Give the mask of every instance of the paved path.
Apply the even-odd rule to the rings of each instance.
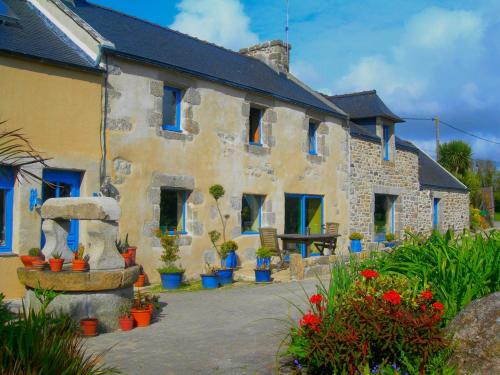
[[[186,375],[201,374],[273,374],[275,369],[275,356],[280,342],[287,333],[287,316],[296,316],[296,311],[289,301],[304,304],[305,299],[302,287],[309,293],[314,292],[317,281],[309,280],[301,283],[291,282],[267,285],[248,285],[220,290],[167,294],[161,294],[161,302],[169,303],[163,309],[158,320],[148,327],[125,332],[120,331],[88,339],[87,344],[90,351],[99,351],[111,347],[111,351],[105,356],[105,363],[118,367],[126,374],[148,375],[179,374]]]

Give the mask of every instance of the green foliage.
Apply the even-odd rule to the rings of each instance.
[[[209,192],[212,197],[217,201],[222,197],[224,196],[225,192],[225,191],[222,185],[218,184],[214,184],[209,188]]]
[[[160,240],[160,243],[163,248],[163,252],[160,258],[165,265],[157,270],[160,274],[167,273],[172,273],[185,272],[182,268],[174,264],[180,258],[178,254],[179,250],[178,240],[179,236],[177,234],[171,235],[167,232],[165,232],[159,229],[155,232],[155,236]]]
[[[208,233],[210,240],[214,246],[214,247],[218,246],[216,244],[219,240],[221,236],[221,233],[216,230],[213,230]]]
[[[268,258],[272,257],[272,252],[266,247],[260,247],[256,252],[256,256],[259,258]]]
[[[468,171],[462,175],[458,176],[459,180],[469,189],[470,199],[471,204],[475,207],[480,207],[482,201],[481,190],[481,183],[479,174],[472,171]]]
[[[29,256],[40,256],[41,254],[41,250],[38,248],[31,248],[28,253]]]
[[[472,149],[468,143],[458,140],[440,144],[439,149],[439,157],[438,162],[445,168],[456,176],[463,176],[471,169],[472,163]]]
[[[449,230],[444,236],[435,231],[430,238],[409,234],[409,240],[399,247],[391,254],[382,254],[374,260],[368,260],[367,263],[382,273],[394,273],[403,275],[417,280],[420,288],[431,285],[438,299],[442,301],[446,309],[444,317],[445,322],[451,319],[462,309],[473,300],[494,292],[500,290],[500,250],[500,231],[494,231],[489,234],[484,233],[474,234],[467,232],[457,236]]]
[[[75,252],[75,259],[80,260],[84,260],[85,258],[85,246],[83,244],[79,243],[77,252]]]
[[[394,234],[392,233],[386,233],[385,237],[386,241],[391,242],[393,242],[395,237],[394,238]]]
[[[66,315],[58,313],[48,312],[47,307],[56,294],[52,291],[37,289],[35,293],[42,306],[39,311],[27,310],[24,306],[19,315],[9,315],[2,312],[5,308],[1,297],[0,300],[0,374],[20,375],[32,374],[93,375],[120,373],[115,369],[100,365],[102,354],[96,355],[88,355],[85,350],[83,340],[79,333],[79,326]]]
[[[119,317],[131,317],[131,313],[132,301],[126,300],[128,301],[124,301],[120,306],[119,311]]]
[[[128,252],[129,245],[128,238],[128,233],[127,233],[124,240],[118,239],[115,242],[116,247],[118,251],[122,254],[124,254]]]
[[[229,253],[229,252],[234,251],[236,251],[238,248],[237,242],[230,240],[221,244],[219,250],[219,257],[220,255],[221,259],[225,259]]]
[[[62,255],[62,253],[60,252],[55,252],[51,254],[53,260],[54,259],[61,259]]]
[[[356,232],[354,232],[350,234],[349,239],[352,240],[362,240],[364,238],[363,234]]]

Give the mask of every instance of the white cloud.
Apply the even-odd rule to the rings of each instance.
[[[463,85],[461,91],[460,96],[462,100],[466,103],[469,108],[476,109],[480,109],[487,108],[491,103],[492,105],[492,100],[486,99],[481,97],[481,92],[477,85],[473,82],[470,82]]]
[[[258,36],[250,30],[250,19],[245,13],[242,5],[239,0],[182,0],[177,6],[179,12],[175,17],[174,21],[170,26],[171,28],[207,41],[235,50],[257,44],[259,40]]]

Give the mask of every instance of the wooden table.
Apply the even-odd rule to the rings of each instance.
[[[277,236],[283,241],[283,248],[286,252],[286,243],[300,243],[304,244],[308,247],[314,243],[322,243],[324,248],[329,246],[326,245],[332,244],[336,245],[337,238],[341,236],[337,234],[281,234]],[[306,256],[307,254],[307,248],[306,249]],[[323,253],[320,254],[323,255]]]

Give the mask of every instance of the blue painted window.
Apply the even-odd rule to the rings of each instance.
[[[433,227],[436,231],[438,229],[439,225],[439,203],[440,199],[436,198],[434,198],[433,201]]]
[[[1,167],[0,170],[0,252],[12,252],[12,235],[13,213],[13,198],[14,182],[15,180],[13,170],[7,167]]]
[[[181,130],[180,122],[181,106],[181,90],[176,88],[166,86],[164,87],[163,106],[163,130],[175,131],[180,132]]]
[[[313,155],[317,155],[317,129],[318,125],[312,122],[309,123],[308,134],[308,146],[309,154]]]
[[[262,114],[262,110],[257,108],[251,108],[249,118],[249,143],[255,145],[262,145],[261,132]]]
[[[384,160],[389,160],[389,126],[385,125],[383,127],[384,152]]]
[[[162,231],[167,231],[171,234],[177,233],[180,234],[185,234],[187,233],[185,224],[187,191],[183,190],[171,189],[164,188],[166,189],[161,189],[160,208],[160,221],[159,226]]]
[[[263,200],[264,196],[256,195],[244,194],[242,198],[241,223],[242,221],[242,234],[258,234],[261,226],[261,212]]]

